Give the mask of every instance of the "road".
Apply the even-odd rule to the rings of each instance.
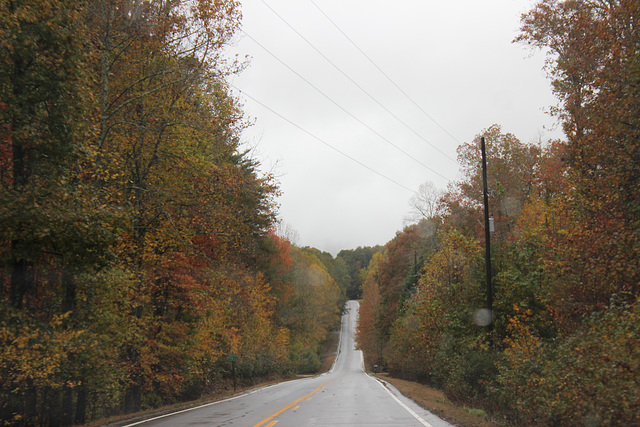
[[[361,351],[355,349],[354,336],[358,312],[358,302],[349,300],[342,322],[338,357],[331,370],[323,375],[280,383],[222,401],[135,423],[128,426],[225,426],[262,427],[339,426],[410,426],[443,427],[451,425],[424,410],[389,386],[384,385],[364,372]]]

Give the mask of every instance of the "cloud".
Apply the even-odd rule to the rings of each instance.
[[[281,185],[280,216],[300,233],[300,243],[335,253],[341,249],[385,243],[401,228],[411,195],[424,181],[432,181],[441,189],[457,177],[455,148],[495,122],[527,143],[542,135],[558,137],[550,130],[554,122],[542,109],[556,103],[542,69],[544,58],[511,43],[517,32],[520,17],[528,2],[510,0],[437,2],[401,0],[393,3],[367,0],[329,1],[272,0],[243,2],[244,29],[252,38],[242,36],[230,52],[253,57],[249,69],[233,79],[233,85],[262,103],[244,97],[247,113],[257,121],[243,136],[249,141],[259,141],[260,160],[269,168],[278,159]],[[314,5],[315,2],[394,82],[388,81]],[[287,25],[291,25],[336,65],[331,65]],[[364,167],[324,145],[331,145],[369,168]],[[417,103],[436,123],[412,103]],[[346,73],[364,92],[342,74]],[[399,85],[411,101],[394,86]],[[296,124],[292,125],[277,114]]]

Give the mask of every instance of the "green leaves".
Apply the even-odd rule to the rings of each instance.
[[[640,161],[638,147],[639,126],[638,53],[640,7],[637,1],[598,2],[543,0],[524,16],[522,34],[516,39],[549,52],[548,69],[562,106],[554,110],[564,125],[567,141],[550,141],[545,145],[524,144],[495,125],[482,132],[473,143],[463,144],[458,151],[464,179],[450,188],[440,201],[441,222],[438,228],[435,251],[428,253],[415,292],[395,318],[387,340],[381,319],[392,317],[385,310],[396,279],[386,275],[382,256],[367,270],[358,340],[369,363],[385,363],[392,373],[424,380],[445,388],[448,396],[463,402],[474,401],[501,413],[519,425],[604,425],[637,424],[637,366],[640,360],[637,342],[637,320],[640,277],[638,199]],[[490,334],[471,322],[471,314],[481,305],[482,283],[479,259],[482,247],[480,166],[477,141],[483,135],[488,144],[490,208],[497,226],[492,238],[495,297],[495,326]]]
[[[0,162],[2,166],[0,197],[1,283],[4,296],[0,364],[5,382],[0,389],[0,416],[5,421],[17,416],[26,423],[69,424],[86,420],[88,403],[104,408],[98,417],[122,407],[132,410],[207,391],[227,372],[219,360],[230,350],[243,353],[243,361],[260,360],[264,368],[245,371],[246,376],[263,375],[288,369],[289,331],[277,322],[273,290],[262,272],[269,256],[263,248],[275,216],[273,198],[278,190],[271,176],[260,176],[257,162],[240,150],[240,135],[246,124],[237,100],[229,91],[223,77],[241,69],[240,64],[222,62],[222,47],[239,27],[239,4],[233,1],[150,2],[49,0],[42,2],[0,2],[0,100]],[[28,352],[25,345],[41,342]],[[33,402],[26,410],[23,401]]]

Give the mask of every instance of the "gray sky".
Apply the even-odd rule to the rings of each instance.
[[[243,31],[229,52],[252,57],[249,68],[231,80],[236,92],[245,102],[244,110],[256,123],[243,134],[247,145],[254,148],[264,170],[277,175],[283,195],[279,199],[281,220],[300,235],[297,245],[312,246],[335,255],[339,250],[387,243],[403,226],[403,218],[409,211],[408,201],[422,182],[431,181],[441,190],[458,178],[456,148],[496,122],[526,143],[562,136],[553,119],[543,111],[556,104],[543,69],[544,56],[512,42],[518,31],[521,14],[534,4],[527,0],[394,0],[243,0]],[[352,41],[374,62],[375,66],[353,45]],[[376,67],[392,79],[388,80]]]

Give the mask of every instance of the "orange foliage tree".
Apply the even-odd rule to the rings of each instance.
[[[450,398],[485,406],[519,425],[633,425],[638,423],[637,370],[640,357],[638,350],[639,216],[638,97],[640,5],[637,1],[600,1],[542,0],[523,19],[522,32],[518,40],[546,50],[549,54],[548,69],[562,106],[554,110],[564,126],[567,140],[537,145],[524,144],[495,125],[479,135],[475,142],[459,147],[459,158],[464,174],[464,180],[451,186],[441,200],[442,219],[437,236],[437,250],[428,257],[415,291],[397,317],[390,332],[387,361],[391,373],[422,379],[444,388]],[[490,208],[497,223],[493,243],[495,325],[490,333],[470,321],[482,292],[477,258],[483,245],[480,199],[481,195],[478,140],[481,135],[487,137]],[[369,360],[380,353],[373,344],[385,284],[376,282],[381,269],[377,264],[368,270],[374,286],[365,287],[359,338]]]
[[[568,220],[556,242],[556,262],[550,262],[557,282],[556,294],[566,296],[562,310],[568,324],[596,309],[605,307],[613,294],[626,293],[630,296],[637,294],[640,275],[638,231],[640,226],[638,219],[640,193],[638,145],[638,113],[639,109],[637,84],[639,72],[637,45],[640,8],[637,2],[624,0],[603,2],[543,1],[524,17],[522,33],[518,40],[547,50],[549,54],[549,68],[555,91],[563,105],[560,115],[568,138],[565,157],[568,167],[567,178],[570,190],[566,200]]]
[[[248,124],[225,79],[245,66],[223,56],[223,49],[240,26],[240,4],[235,0],[132,1],[128,0],[84,1],[49,0],[35,1],[0,1],[0,159],[1,289],[0,342],[0,417],[5,423],[70,425],[118,413],[198,397],[229,385],[231,352],[235,354],[241,383],[300,369],[297,351],[304,342],[317,353],[327,335],[337,322],[342,293],[323,262],[270,233],[275,221],[277,186],[272,177],[259,173],[259,164],[242,149],[241,133]]]

